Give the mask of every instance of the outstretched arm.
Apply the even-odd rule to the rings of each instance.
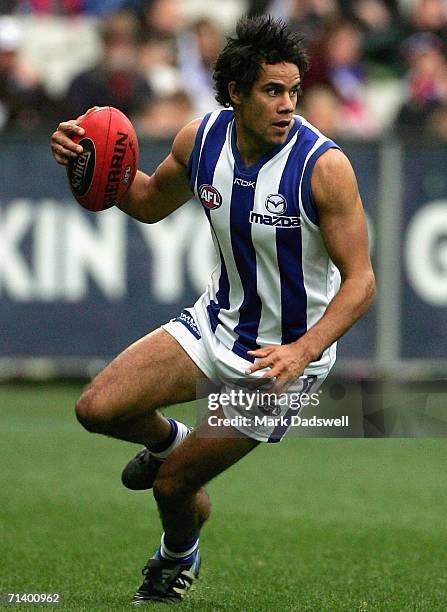
[[[186,171],[189,158],[193,147],[196,134],[200,123],[200,119],[193,121],[179,131],[175,139],[170,153],[158,167],[151,177],[139,170],[132,184],[124,199],[118,206],[122,210],[137,220],[147,223],[154,223],[164,218],[189,200],[193,195],[189,187]]]
[[[119,208],[137,220],[147,223],[154,223],[164,218],[182,205],[192,197],[186,174],[187,165],[194,143],[197,130],[200,124],[200,119],[196,119],[187,125],[179,132],[174,140],[171,151],[165,159],[158,167],[151,177],[143,172],[137,171],[135,178],[124,199],[119,204]],[[85,132],[79,124],[85,116],[98,107],[94,107],[75,120],[60,123],[57,130],[53,134],[51,138],[51,146],[53,154],[57,162],[62,165],[67,165],[69,158],[81,154],[83,148],[72,140],[73,133],[82,136]]]
[[[321,234],[330,257],[341,272],[341,288],[332,300],[322,318],[299,339],[291,344],[280,346],[267,346],[249,353],[258,358],[255,364],[248,369],[247,374],[266,367],[270,368],[264,376],[268,378],[278,378],[278,388],[285,387],[301,375],[305,368],[327,348],[347,331],[369,308],[374,298],[375,282],[368,251],[368,240],[365,217],[353,169],[344,154],[335,149],[330,149],[317,160],[312,176],[312,192],[319,214]]]

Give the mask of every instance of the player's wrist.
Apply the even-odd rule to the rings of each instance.
[[[150,208],[148,203],[148,199],[150,177],[146,174],[138,170],[132,184],[122,200],[119,202],[118,207],[124,212],[130,216],[144,223],[148,223],[152,222],[149,214]]]
[[[315,361],[320,356],[324,349],[321,348],[321,342],[318,337],[314,333],[309,337],[309,332],[297,340],[294,344],[302,356],[304,360],[308,363]]]

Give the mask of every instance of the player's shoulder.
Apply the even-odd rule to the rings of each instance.
[[[331,137],[333,136],[324,133],[317,127],[311,123],[303,116],[298,114],[294,114],[294,119],[298,126],[298,135],[297,142],[298,144],[304,140],[307,145],[311,147],[312,151],[321,147],[325,148],[329,145],[337,149],[341,149],[340,145]]]
[[[201,137],[205,130],[211,128],[211,132],[214,127],[227,126],[234,116],[233,109],[226,109],[220,108],[210,112],[204,116],[194,119],[180,130],[175,138],[172,149],[173,155],[185,166],[187,166],[195,144]]]
[[[315,145],[321,152],[318,156],[312,169],[311,180],[311,186],[314,202],[320,211],[322,207],[326,208],[328,204],[335,203],[340,200],[345,200],[350,197],[355,199],[358,194],[358,189],[355,174],[351,162],[336,142],[326,135],[322,133],[314,126],[301,117],[304,128],[311,134]]]
[[[186,167],[187,165],[193,149],[197,133],[203,120],[202,116],[191,121],[182,128],[180,129],[175,138],[172,147],[172,154],[180,163]]]
[[[319,153],[312,170],[312,186],[322,183],[324,185],[333,184],[353,176],[353,171],[351,163],[338,144],[328,136],[323,133],[303,117],[296,114],[296,118],[300,123],[300,130],[305,132],[308,139],[307,145],[310,150],[310,154],[313,152]]]
[[[313,173],[313,178],[324,182],[344,177],[353,173],[352,165],[347,157],[339,148],[333,147],[324,151],[316,161]]]
[[[340,204],[344,206],[347,203],[356,201],[358,197],[358,190],[356,178],[351,164],[349,160],[341,150],[334,148],[330,148],[321,155],[316,162],[312,173],[311,184],[314,201],[320,213],[324,210],[338,208]]]

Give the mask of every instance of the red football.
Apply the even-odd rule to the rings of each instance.
[[[83,147],[83,153],[76,158],[71,158],[67,167],[67,173],[71,190],[78,203],[88,210],[97,212],[108,208],[119,203],[131,185],[137,171],[139,155],[138,141],[133,126],[127,117],[118,109],[111,107],[100,107],[89,115],[78,124],[85,129],[85,134],[81,137],[75,135],[72,139]]]

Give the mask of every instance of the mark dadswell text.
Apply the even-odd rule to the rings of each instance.
[[[293,427],[349,427],[349,416],[345,415],[335,418],[326,418],[314,416],[307,418],[301,417],[298,415],[284,415],[276,417],[270,416],[261,416],[255,415],[250,417],[246,416],[237,415],[230,418],[219,417],[215,415],[208,416],[208,422],[210,426],[231,426],[236,427],[240,426],[247,427],[253,426],[276,427],[280,426]]]

